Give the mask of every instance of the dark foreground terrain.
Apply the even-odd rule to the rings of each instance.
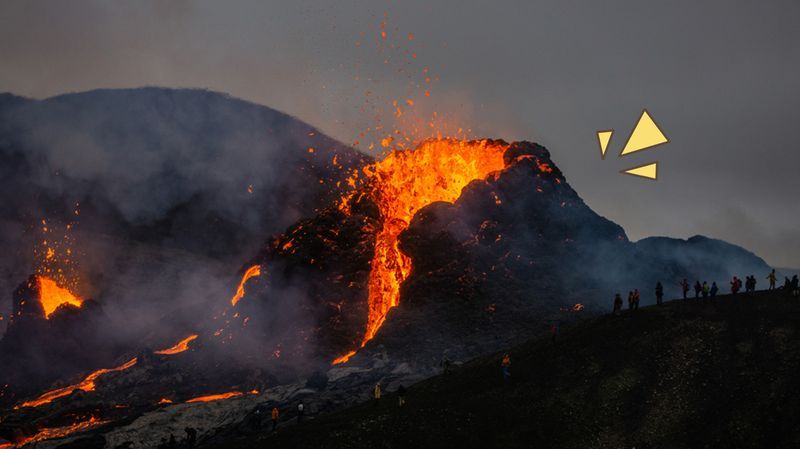
[[[449,375],[441,375],[409,387],[404,408],[398,408],[396,394],[386,393],[379,404],[366,403],[296,425],[288,418],[275,433],[265,431],[209,443],[208,447],[245,448],[255,447],[360,448],[484,447],[591,448],[676,448],[699,447],[730,448],[800,448],[800,344],[798,340],[800,300],[789,298],[781,290],[750,295],[722,296],[708,304],[681,300],[624,313],[621,317],[605,316],[585,321],[562,331],[555,345],[548,339],[536,339],[511,350],[513,382],[504,386],[500,368],[501,353],[476,359],[456,369]]]

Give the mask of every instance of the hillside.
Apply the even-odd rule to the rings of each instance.
[[[499,354],[475,359],[448,376],[440,375],[410,387],[405,408],[398,409],[395,394],[386,395],[379,406],[367,403],[296,426],[285,426],[276,432],[225,441],[224,447],[319,447],[330,448],[493,447],[618,448],[757,447],[788,448],[800,445],[796,418],[800,412],[800,344],[796,338],[800,321],[800,303],[786,298],[780,292],[720,297],[710,305],[678,301],[624,313],[622,317],[602,316],[565,328],[554,346],[549,339],[535,339],[511,350],[513,384],[502,385]],[[221,447],[215,441],[207,447]]]

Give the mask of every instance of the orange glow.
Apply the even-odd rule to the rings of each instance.
[[[208,402],[226,399],[241,396],[244,394],[241,392],[226,392],[228,393],[223,393],[204,396],[193,398],[186,401],[186,403]]]
[[[0,448],[11,447],[20,447],[28,444],[51,439],[62,438],[77,432],[86,430],[110,422],[109,420],[101,420],[92,416],[88,420],[80,421],[68,426],[49,428],[44,428],[32,436],[19,441],[14,445],[0,445]]]
[[[235,295],[231,299],[231,303],[234,307],[240,299],[244,296],[245,292],[244,288],[245,284],[250,278],[260,276],[261,274],[261,265],[254,265],[247,269],[242,278],[239,284]]]
[[[586,307],[582,304],[580,303],[573,305],[573,311],[574,311],[578,312],[583,310]]]
[[[173,403],[173,401],[167,398],[163,398],[157,403],[160,404],[169,404]]]
[[[39,292],[39,299],[45,314],[45,318],[49,319],[50,315],[62,304],[68,304],[77,307],[81,307],[83,300],[64,288],[59,287],[56,282],[49,278],[41,275],[36,276]]]
[[[371,264],[368,292],[369,312],[367,326],[360,348],[364,346],[376,333],[383,323],[389,310],[398,304],[400,286],[412,270],[411,259],[398,249],[398,235],[407,228],[414,214],[422,207],[437,201],[453,202],[460,196],[463,188],[471,181],[485,178],[491,173],[504,168],[503,154],[509,145],[484,140],[478,141],[467,141],[451,139],[434,139],[425,141],[412,151],[393,151],[383,160],[362,169],[374,187],[369,194],[379,207],[383,221],[383,227],[376,239],[375,254]],[[345,362],[356,352],[352,351],[334,360],[334,364]]]
[[[165,355],[172,355],[180,353],[185,351],[189,349],[189,344],[193,341],[198,338],[198,334],[193,334],[180,341],[175,345],[169,348],[153,352],[154,354]]]
[[[135,365],[139,359],[134,358],[123,364],[115,368],[105,369],[101,369],[93,372],[86,377],[81,382],[44,393],[36,399],[22,403],[20,407],[37,407],[51,402],[59,398],[70,395],[75,390],[94,391],[96,387],[95,382],[102,375],[112,372],[116,372],[125,370]]]

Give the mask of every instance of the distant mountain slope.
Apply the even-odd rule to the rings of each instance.
[[[624,313],[622,317],[604,316],[579,323],[563,332],[555,346],[547,339],[535,339],[511,350],[513,383],[504,386],[499,369],[501,354],[478,358],[455,370],[454,374],[428,379],[408,389],[405,408],[398,408],[396,394],[385,394],[379,406],[368,403],[272,433],[228,439],[224,447],[408,448],[450,447],[467,448],[704,448],[792,448],[800,446],[800,431],[795,423],[800,409],[800,345],[797,340],[800,304],[787,298],[780,292],[718,297],[712,305],[678,301]],[[215,447],[221,441],[213,441],[206,447]]]

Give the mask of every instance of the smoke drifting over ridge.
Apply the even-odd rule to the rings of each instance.
[[[44,218],[59,224],[71,219],[77,204],[80,212],[75,229],[76,256],[83,278],[77,293],[91,297],[102,294],[108,302],[138,307],[152,300],[173,307],[194,306],[210,301],[225,302],[240,264],[255,254],[265,238],[330,201],[337,182],[342,181],[352,168],[361,166],[367,158],[294,118],[268,108],[208,91],[147,88],[127,90],[99,90],[35,101],[9,95],[0,95],[0,184],[6,199],[0,207],[0,237],[4,248],[11,249],[0,260],[0,292],[11,292],[34,268],[32,249],[37,238],[34,225]],[[8,294],[0,302],[0,313],[9,316]],[[165,310],[151,310],[155,316],[141,315],[143,321],[154,319]],[[132,319],[125,306],[117,314]]]

